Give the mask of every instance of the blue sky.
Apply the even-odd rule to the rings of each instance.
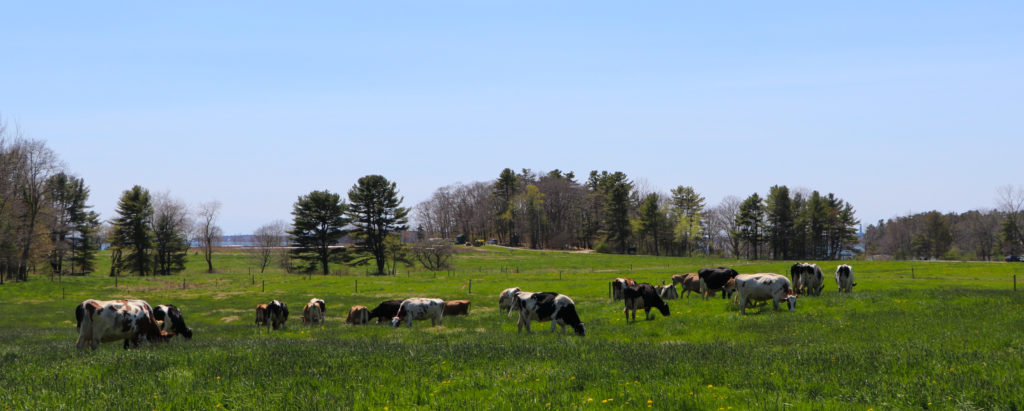
[[[223,205],[220,223],[227,233],[247,233],[274,219],[288,220],[295,198],[318,188],[344,193],[364,174],[381,174],[397,183],[408,207],[426,199],[436,188],[453,183],[492,180],[502,169],[571,170],[584,177],[591,170],[620,170],[660,191],[690,184],[713,205],[729,194],[742,198],[776,184],[832,192],[853,204],[865,225],[883,218],[936,209],[943,212],[994,207],[997,186],[1024,184],[1024,52],[1024,2],[860,2],[843,6],[818,2],[641,2],[389,2],[383,6],[332,2],[293,4],[247,2],[123,4],[9,2],[0,7],[0,114],[34,138],[44,140],[92,188],[92,202],[104,218],[111,218],[119,193],[137,184],[194,204],[218,199]]]

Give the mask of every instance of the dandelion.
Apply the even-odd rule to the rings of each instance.
[[[708,384],[707,388],[708,387],[709,388],[713,388],[713,385],[712,384]]]
[[[605,399],[601,401],[603,403],[607,403],[608,401],[609,400]]]
[[[593,400],[593,398],[588,397],[587,402],[592,402]]]
[[[577,378],[575,376],[571,376],[570,379],[571,380],[573,380]]]
[[[648,405],[649,404],[653,403],[653,400],[649,399],[650,400],[647,400]]]
[[[550,406],[551,404],[552,403],[548,402],[544,405],[546,406]]]

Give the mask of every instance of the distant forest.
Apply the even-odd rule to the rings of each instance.
[[[543,172],[505,168],[492,181],[460,183],[438,188],[430,198],[409,209],[402,206],[395,184],[380,176],[365,176],[349,194],[350,204],[331,192],[312,192],[335,197],[341,226],[331,228],[342,238],[354,238],[374,257],[329,256],[323,244],[320,266],[326,274],[327,260],[349,264],[375,262],[379,273],[394,272],[394,264],[413,262],[402,241],[387,239],[408,228],[404,238],[416,238],[420,252],[437,253],[436,243],[477,245],[487,243],[535,249],[588,250],[605,253],[627,253],[661,256],[708,256],[780,260],[870,258],[915,259],[988,259],[1024,253],[1024,187],[1000,187],[997,209],[944,214],[935,211],[890,219],[868,226],[861,241],[854,206],[834,194],[777,185],[742,198],[730,195],[714,206],[690,186],[680,185],[666,192],[656,191],[618,171],[592,171],[584,178],[559,170]],[[102,221],[89,204],[89,189],[83,178],[73,175],[44,142],[27,139],[0,119],[0,279],[25,279],[29,272],[79,275],[93,272],[95,255],[101,244],[112,245],[112,276],[123,270],[141,274],[170,274],[181,270],[189,249],[199,245],[210,272],[214,272],[212,249],[224,237],[216,225],[220,204],[215,201],[190,207],[166,193],[152,194],[138,186],[126,189],[118,204],[117,216]],[[297,224],[302,204],[296,202],[295,220],[269,222],[251,235],[262,247],[260,258],[261,271],[277,256],[269,250],[306,243]],[[380,208],[395,221],[377,232],[359,216],[371,217]],[[295,268],[289,260],[303,255],[280,256],[282,267]],[[435,254],[429,258],[415,257],[422,263],[445,260]],[[384,209],[374,202],[388,202]]]

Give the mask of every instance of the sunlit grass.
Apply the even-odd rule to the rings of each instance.
[[[691,272],[703,266],[730,265],[742,272],[786,272],[791,262],[757,262],[492,250],[459,254],[455,272],[403,272],[395,277],[366,277],[357,268],[344,275],[249,274],[243,253],[218,253],[221,273],[205,275],[200,261],[183,274],[157,278],[122,277],[116,286],[108,276],[64,277],[60,282],[44,277],[0,287],[0,406],[14,409],[95,408],[140,409],[224,408],[379,409],[506,409],[515,406],[550,408],[763,409],[1024,408],[1024,314],[1022,293],[1012,292],[1012,272],[1024,272],[1024,263],[852,262],[858,284],[853,294],[838,295],[830,275],[836,264],[824,261],[827,288],[821,297],[800,297],[796,314],[766,306],[749,310],[745,318],[726,300],[694,297],[669,302],[672,315],[626,325],[620,304],[607,298],[607,281],[621,275],[659,284],[674,273]],[[133,297],[180,306],[196,338],[124,351],[117,343],[103,344],[97,352],[76,351],[73,306],[83,299]],[[496,294],[509,286],[560,292],[572,296],[587,327],[587,338],[550,332],[547,323],[535,326],[533,335],[516,335],[514,319],[497,310]],[[351,304],[372,306],[385,299],[411,296],[472,299],[470,316],[446,318],[441,328],[417,321],[412,329],[380,326],[353,327],[341,324]],[[253,326],[254,305],[276,298],[286,301],[294,312],[285,331],[269,333]],[[315,295],[328,301],[326,326],[304,328],[297,317],[302,305]]]

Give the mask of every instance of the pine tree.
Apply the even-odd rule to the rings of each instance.
[[[153,260],[150,254],[153,247],[153,233],[149,223],[154,213],[149,191],[137,185],[131,189],[124,191],[118,203],[116,211],[118,217],[113,220],[114,231],[113,245],[121,251],[122,255],[118,262],[118,271],[127,271],[142,275],[148,273],[152,267]]]
[[[741,203],[736,222],[740,232],[740,237],[747,242],[751,249],[753,260],[759,259],[759,255],[758,251],[763,240],[763,234],[765,215],[765,209],[761,198],[756,192]]]
[[[672,197],[671,201],[672,209],[676,219],[675,232],[675,237],[679,242],[682,255],[690,255],[693,247],[701,237],[703,226],[702,222],[706,198],[698,194],[691,186],[679,186],[671,191]]]
[[[407,230],[408,209],[400,206],[404,198],[399,197],[396,184],[379,175],[368,175],[359,179],[357,183],[348,191],[349,204],[345,213],[347,218],[353,226],[352,233],[362,248],[370,254],[376,263],[378,276],[386,274],[385,267],[387,263],[388,249],[385,241],[390,234]],[[358,263],[365,261],[361,259],[354,262]]]
[[[515,225],[516,215],[513,200],[518,189],[518,179],[515,173],[509,168],[505,168],[500,174],[493,186],[492,195],[496,203],[497,211],[495,216],[497,220],[498,236],[500,241],[510,246],[514,246],[518,245],[518,239],[515,233]]]
[[[792,245],[794,241],[794,221],[792,205],[789,195],[789,188],[777,185],[770,188],[766,201],[768,238],[772,253],[773,259],[789,259]]]
[[[342,253],[341,249],[331,247],[339,242],[346,233],[345,228],[350,222],[345,216],[347,206],[341,199],[340,195],[326,191],[313,191],[304,196],[300,196],[293,206],[292,214],[294,218],[292,230],[288,232],[292,236],[293,246],[292,255],[296,258],[307,262],[306,269],[312,271],[319,265],[324,275],[329,274],[329,262]]]

